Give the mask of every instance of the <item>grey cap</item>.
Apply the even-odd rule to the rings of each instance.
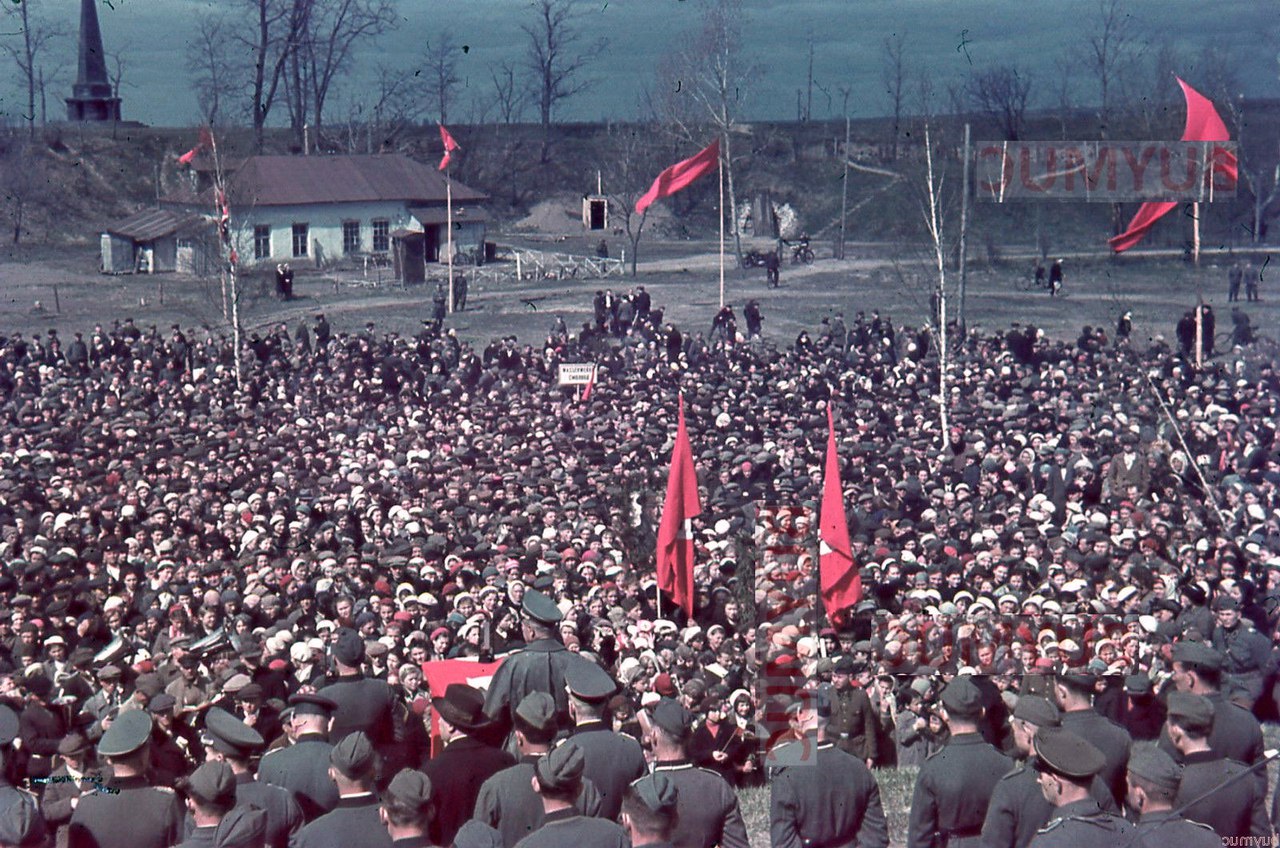
[[[544,732],[554,729],[556,722],[556,708],[554,700],[550,695],[544,692],[532,692],[525,696],[516,707],[515,716],[518,725],[522,725],[536,732]]]
[[[236,777],[230,766],[220,761],[210,761],[201,765],[187,778],[183,787],[186,793],[200,800],[213,803],[223,803],[234,801],[236,788]]]
[[[585,766],[585,757],[580,747],[570,739],[556,747],[538,760],[535,765],[535,774],[541,787],[546,790],[555,791],[567,790],[580,782]]]
[[[1155,747],[1148,748],[1135,748],[1128,763],[1128,771],[1132,775],[1175,793],[1181,784],[1182,770],[1168,754]]]
[[[154,726],[151,716],[144,710],[136,709],[121,712],[101,738],[98,747],[99,754],[110,757],[124,756],[138,750],[146,743]]]
[[[639,778],[630,785],[640,800],[654,813],[670,813],[675,810],[678,802],[678,790],[674,782],[663,773],[659,772]]]
[[[411,808],[420,809],[426,806],[431,802],[433,793],[431,780],[424,773],[407,768],[402,770],[393,777],[385,794],[402,804]]]
[[[1018,700],[1013,712],[1013,717],[1027,722],[1038,727],[1058,727],[1062,723],[1058,707],[1046,698],[1034,695],[1021,695]]]
[[[268,819],[265,811],[250,805],[242,805],[234,808],[225,815],[215,830],[214,839],[214,848],[262,848],[267,832]]]
[[[472,819],[463,824],[455,835],[453,844],[454,848],[505,848],[500,832],[476,819]]]
[[[677,739],[683,739],[687,737],[691,728],[693,718],[689,710],[677,701],[669,698],[664,698],[652,708],[652,719],[653,723]]]
[[[1105,756],[1097,748],[1080,736],[1064,728],[1041,728],[1036,733],[1034,739],[1034,750],[1039,760],[1052,771],[1067,777],[1081,779],[1097,774],[1105,763]]]
[[[530,589],[522,597],[521,605],[523,612],[531,618],[543,624],[552,625],[558,624],[563,619],[563,614],[555,603],[550,597],[539,591]]]
[[[357,778],[368,774],[374,768],[376,757],[373,746],[367,735],[362,731],[357,731],[346,736],[335,745],[330,755],[330,762],[341,773],[351,778]]]

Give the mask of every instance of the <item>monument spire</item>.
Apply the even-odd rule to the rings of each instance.
[[[71,97],[67,98],[68,121],[120,121],[120,99],[116,96],[108,77],[105,53],[97,15],[96,0],[81,0],[78,76]]]

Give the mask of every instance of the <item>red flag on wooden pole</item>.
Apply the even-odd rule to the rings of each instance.
[[[679,399],[678,428],[673,449],[666,496],[657,537],[657,579],[659,589],[668,593],[692,617],[694,610],[694,549],[691,520],[701,512],[696,476],[684,418],[682,394]]]
[[[460,146],[446,128],[442,124],[438,124],[444,148],[444,154],[438,166],[438,170],[442,171],[446,170],[450,162],[451,154],[454,150],[460,149]]]
[[[662,171],[655,180],[648,191],[636,202],[635,210],[637,214],[641,214],[656,200],[673,195],[718,166],[719,158],[719,144],[718,139],[692,157],[677,163]]]
[[[829,432],[823,479],[823,494],[820,511],[819,530],[819,567],[821,592],[828,616],[856,604],[862,597],[861,579],[852,555],[839,474],[839,462],[831,406],[827,408]]]
[[[1187,114],[1182,141],[1228,141],[1230,137],[1227,128],[1211,102],[1181,79],[1177,79],[1186,100]],[[1124,232],[1109,239],[1108,243],[1116,253],[1123,252],[1139,243],[1159,219],[1178,205],[1174,202],[1154,201],[1142,205]],[[1237,159],[1232,153],[1216,147],[1213,152],[1210,180],[1214,172],[1227,174],[1233,183],[1237,178]]]

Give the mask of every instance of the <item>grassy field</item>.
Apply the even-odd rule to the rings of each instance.
[[[1219,330],[1229,327],[1224,257],[1207,255],[1199,268],[1166,256],[1126,256],[1119,260],[1080,255],[1067,258],[1065,297],[1051,298],[1042,292],[1023,292],[1018,284],[1030,271],[1032,260],[1011,250],[1002,264],[972,266],[967,280],[966,313],[971,326],[1001,329],[1013,321],[1032,322],[1052,336],[1074,338],[1084,324],[1112,329],[1120,313],[1132,310],[1136,341],[1160,334],[1171,340],[1176,319],[1201,295],[1217,308]],[[0,326],[38,331],[56,326],[60,334],[92,330],[93,323],[131,316],[140,324],[226,327],[219,311],[219,282],[172,275],[110,277],[96,273],[97,255],[88,247],[23,253],[0,261]],[[462,338],[484,344],[490,337],[513,334],[533,345],[545,338],[556,315],[562,315],[572,331],[590,319],[592,295],[599,287],[625,291],[640,283],[652,293],[653,303],[686,332],[707,331],[720,302],[717,246],[711,242],[643,242],[639,275],[598,280],[547,280],[472,284],[467,310],[448,319]],[[899,323],[918,324],[925,319],[937,272],[929,269],[923,250],[911,245],[855,244],[844,261],[831,259],[827,249],[812,266],[783,266],[780,289],[767,288],[763,269],[725,271],[725,301],[739,307],[749,298],[760,300],[766,336],[788,345],[802,329],[815,334],[822,318],[841,310],[850,322],[857,311],[878,309]],[[340,285],[323,273],[300,269],[295,288],[300,298],[286,304],[273,299],[265,275],[245,279],[242,302],[245,330],[254,331],[281,320],[291,327],[323,310],[336,331],[356,330],[372,320],[381,330],[413,335],[431,311],[432,286]],[[1273,334],[1280,316],[1280,300],[1273,280],[1264,273],[1261,303],[1245,304],[1254,324]],[[585,238],[543,247],[549,249],[587,253]],[[958,298],[953,287],[949,310],[954,314]]]

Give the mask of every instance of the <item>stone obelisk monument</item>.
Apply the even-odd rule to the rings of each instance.
[[[86,122],[117,121],[121,118],[121,102],[113,90],[107,71],[106,61],[96,7],[96,0],[81,0],[81,9],[78,75],[71,97],[66,99],[69,121]]]

